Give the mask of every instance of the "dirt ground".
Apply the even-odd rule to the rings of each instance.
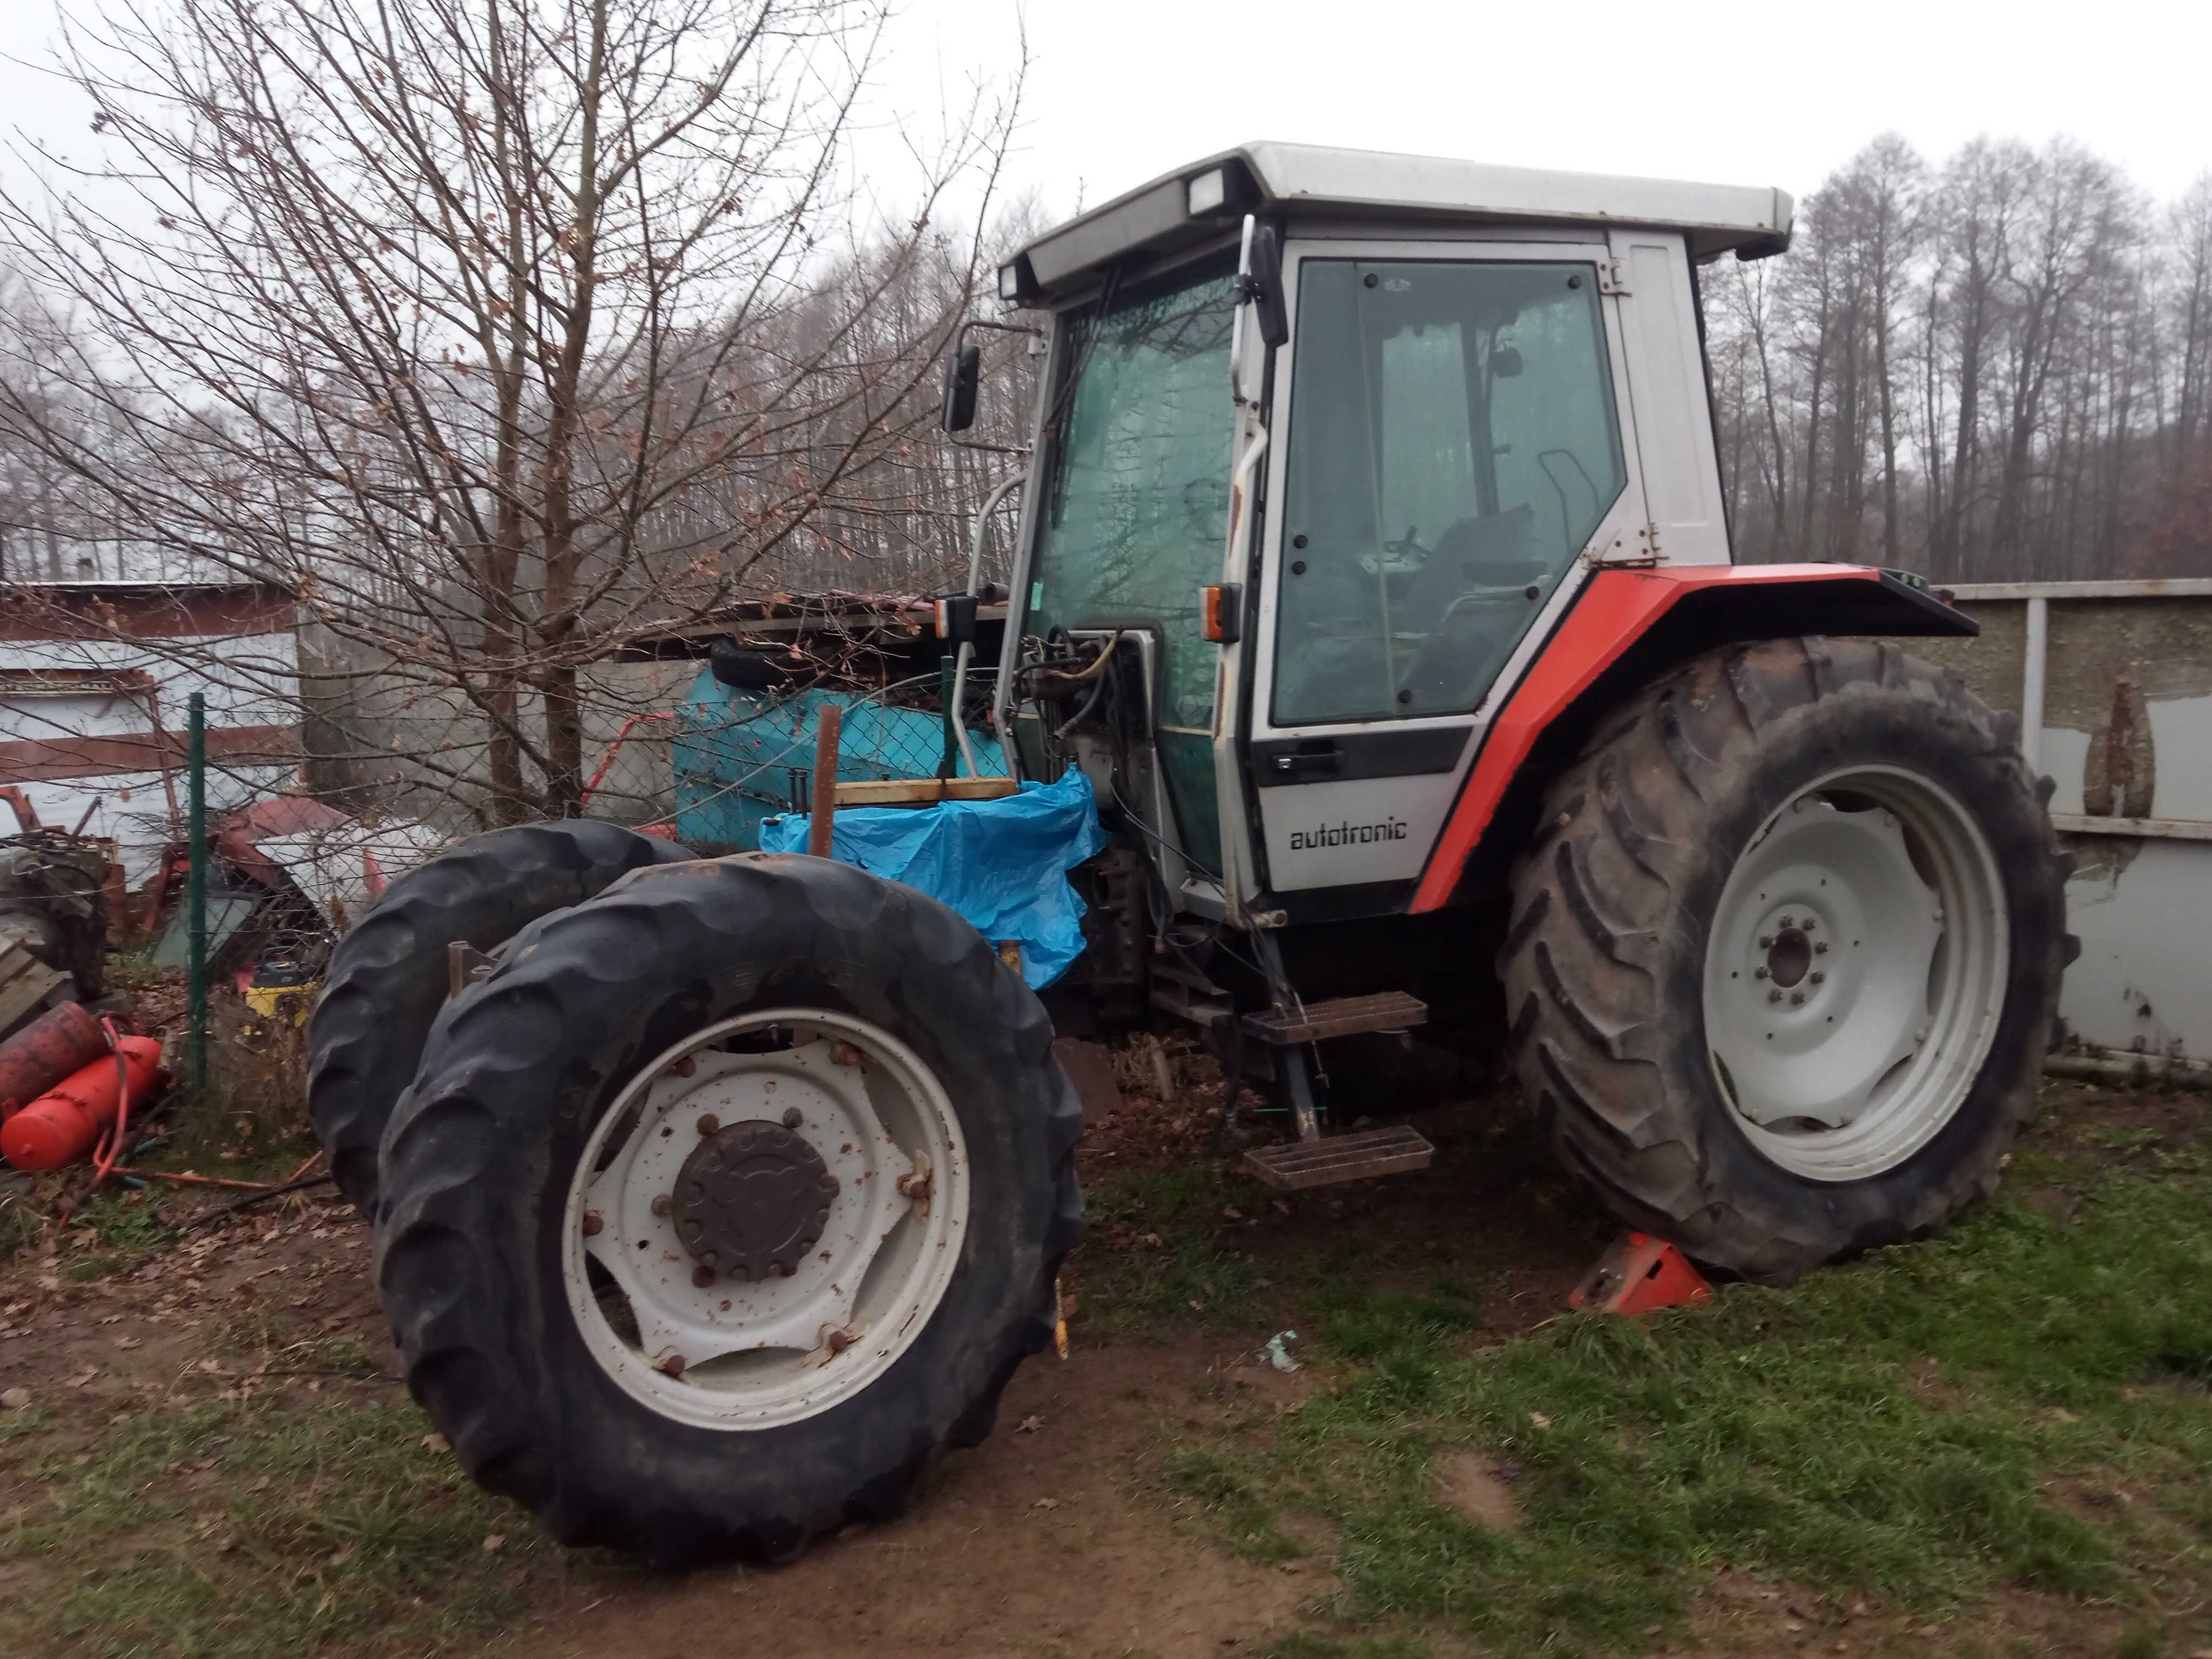
[[[908,1517],[824,1540],[788,1569],[720,1568],[671,1580],[600,1557],[542,1551],[526,1566],[528,1613],[492,1646],[533,1659],[618,1650],[638,1659],[687,1659],[743,1632],[746,1650],[806,1656],[893,1642],[907,1651],[1012,1656],[1202,1655],[1354,1650],[1281,1644],[1322,1617],[1335,1586],[1325,1547],[1275,1566],[1241,1559],[1202,1539],[1159,1475],[1170,1432],[1296,1406],[1322,1369],[1279,1375],[1258,1354],[1272,1321],[1246,1304],[1224,1323],[1194,1297],[1188,1317],[1129,1328],[1089,1286],[1145,1264],[1144,1221],[1102,1216],[1069,1278],[1078,1302],[1071,1356],[1026,1364],[1006,1392],[996,1434],[978,1450],[946,1458]],[[368,1230],[328,1191],[289,1200],[286,1208],[205,1229],[99,1274],[82,1249],[27,1253],[0,1272],[0,1387],[57,1414],[40,1446],[49,1472],[87,1461],[107,1425],[199,1401],[272,1400],[311,1407],[404,1401],[398,1367],[368,1275]],[[1265,1267],[1325,1246],[1389,1282],[1448,1271],[1478,1298],[1486,1343],[1552,1318],[1612,1226],[1558,1181],[1529,1138],[1497,1127],[1511,1103],[1491,1101],[1428,1121],[1440,1155],[1428,1172],[1275,1202],[1255,1187],[1248,1206],[1224,1206],[1219,1232],[1229,1256]],[[1132,1097],[1127,1121],[1102,1122],[1085,1156],[1091,1182],[1106,1185],[1212,1145],[1219,1089],[1198,1078],[1170,1104]],[[2088,1147],[2179,1133],[2203,1121],[2203,1103],[2185,1097],[2112,1100],[2065,1135]],[[1701,1626],[1726,1651],[1759,1651],[1772,1619],[1797,1630],[1784,1591],[1719,1583]],[[36,1485],[0,1446],[0,1535],[36,1504]],[[47,1595],[53,1560],[0,1556],[0,1599]],[[1510,1527],[1511,1498],[1479,1468],[1456,1472],[1485,1523]],[[2073,1637],[2036,1645],[2040,1651],[2098,1651],[2110,1628],[2073,1617]],[[185,1468],[176,1478],[214,1486],[223,1472]],[[2056,1190],[2028,1200],[2063,1208],[2069,1194]],[[1899,1631],[1903,1650],[1939,1644]]]
[[[1164,1419],[1222,1413],[1240,1398],[1289,1398],[1288,1379],[1262,1367],[1243,1340],[1190,1335],[1167,1343],[1077,1339],[1065,1363],[1047,1356],[1024,1367],[1006,1393],[997,1433],[978,1450],[946,1458],[905,1519],[829,1539],[789,1569],[723,1568],[668,1580],[592,1561],[534,1588],[535,1616],[502,1650],[548,1657],[620,1650],[644,1659],[688,1655],[735,1620],[763,1650],[801,1655],[890,1641],[909,1651],[998,1655],[1215,1655],[1255,1645],[1297,1625],[1296,1610],[1326,1588],[1313,1572],[1252,1566],[1180,1537],[1172,1508],[1144,1498]],[[273,1221],[232,1225],[115,1278],[71,1285],[35,1261],[8,1279],[0,1308],[0,1383],[66,1410],[50,1449],[64,1467],[112,1420],[136,1407],[182,1408],[204,1399],[311,1395],[365,1403],[404,1397],[368,1273],[368,1230],[332,1199]],[[335,1336],[360,1338],[369,1370],[283,1364],[284,1352]],[[210,1354],[244,1314],[258,1326],[277,1364]],[[37,1595],[40,1567],[23,1559],[0,1567],[0,1595]],[[0,1527],[14,1513],[0,1485]]]

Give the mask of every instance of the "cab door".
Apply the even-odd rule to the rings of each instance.
[[[1618,303],[1601,289],[1607,244],[1597,232],[1585,240],[1505,243],[1296,240],[1285,250],[1293,320],[1287,366],[1278,361],[1247,756],[1268,890],[1294,917],[1386,911],[1419,875],[1502,686],[1510,684],[1586,574],[1585,551],[1632,544],[1644,511],[1634,447],[1622,440],[1627,398]]]

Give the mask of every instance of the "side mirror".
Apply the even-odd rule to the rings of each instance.
[[[940,406],[940,425],[946,433],[967,431],[974,423],[980,375],[981,347],[972,343],[959,348],[945,361]]]
[[[1523,360],[1516,347],[1509,344],[1498,347],[1492,354],[1490,364],[1492,374],[1495,378],[1508,379],[1519,377],[1523,372]]]
[[[1262,343],[1271,349],[1284,346],[1290,337],[1284,291],[1279,236],[1273,223],[1261,223],[1255,228],[1247,266],[1247,294],[1252,300]]]

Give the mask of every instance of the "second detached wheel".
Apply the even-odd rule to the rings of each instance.
[[[896,1512],[934,1450],[984,1438],[1012,1370],[1051,1337],[1054,1277],[1080,1224],[1072,1152],[1082,1123],[1042,1005],[966,921],[921,893],[822,860],[750,855],[639,871],[594,901],[546,919],[517,937],[497,971],[449,1006],[386,1138],[376,1275],[416,1394],[482,1484],[523,1501],[564,1541],[609,1543],[671,1565],[732,1553],[777,1559],[826,1528]]]
[[[1565,1163],[1631,1224],[1665,1235],[1704,1261],[1753,1276],[1783,1279],[1828,1260],[1936,1231],[1994,1187],[2004,1152],[2032,1111],[2064,959],[2063,870],[2040,793],[2002,722],[1958,683],[1884,643],[1814,638],[1714,653],[1649,689],[1552,788],[1539,841],[1515,872],[1515,918],[1501,959],[1522,1081]]]
[[[309,1119],[340,1189],[367,1215],[376,1212],[378,1146],[395,1103],[412,1079],[428,1031],[447,996],[447,948],[457,941],[489,952],[548,912],[587,901],[635,868],[691,860],[696,855],[678,843],[601,821],[573,818],[508,827],[474,836],[395,881],[333,950],[324,990],[307,1024]]]

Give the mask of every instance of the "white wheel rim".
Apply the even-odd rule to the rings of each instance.
[[[1892,767],[1863,767],[1823,777],[1770,818],[1741,854],[1725,885],[1709,934],[1703,994],[1706,1042],[1717,1079],[1750,1144],[1773,1163],[1809,1180],[1861,1181],[1899,1166],[1926,1146],[1959,1111],[1987,1058],[2002,1007],[2009,953],[2003,879],[1983,834],[1954,796],[1923,776]]]
[[[866,1389],[905,1352],[927,1325],[956,1270],[969,1212],[969,1171],[963,1136],[942,1085],[914,1052],[876,1026],[838,1012],[797,1007],[750,1012],[705,1027],[647,1064],[600,1115],[570,1181],[564,1215],[563,1278],[571,1310],[594,1360],[629,1394],[661,1415],[703,1429],[765,1430],[813,1416]],[[678,1230],[699,1222],[674,1210],[677,1185],[702,1143],[707,1116],[726,1129],[789,1126],[781,1145],[803,1141],[836,1184],[824,1221],[787,1276],[708,1270]],[[780,1163],[765,1172],[780,1182],[800,1166]]]

